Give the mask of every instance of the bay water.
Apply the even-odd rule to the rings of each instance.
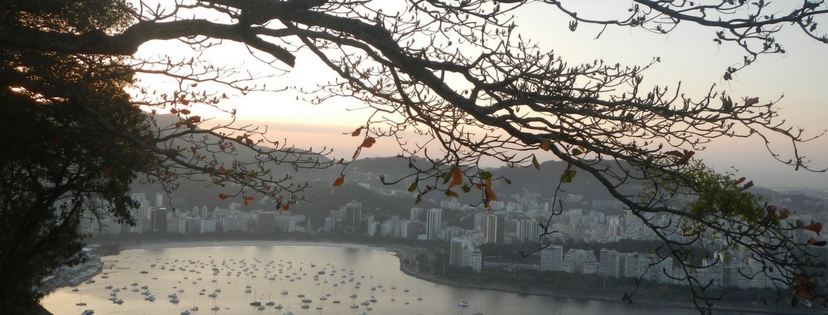
[[[51,293],[42,300],[44,307],[55,315],[74,315],[93,309],[95,314],[190,314],[195,315],[244,314],[283,315],[290,312],[296,315],[329,314],[457,315],[556,314],[568,315],[699,314],[695,309],[614,302],[526,295],[490,290],[455,287],[433,283],[409,276],[399,270],[400,261],[393,253],[382,248],[345,244],[252,241],[248,242],[213,242],[149,244],[123,251],[118,255],[102,257],[104,271],[93,278],[94,283],[83,283],[76,288],[64,287]],[[177,303],[170,302],[172,293],[179,299]],[[149,295],[154,295],[155,301],[146,300]]]

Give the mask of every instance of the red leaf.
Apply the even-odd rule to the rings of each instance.
[[[361,145],[362,147],[369,148],[373,146],[376,142],[376,139],[372,137],[366,137]]]
[[[229,198],[229,195],[225,194],[219,194],[219,198],[223,200]]]
[[[176,128],[180,127],[185,124],[182,122],[177,122],[174,124]]]
[[[190,110],[186,109],[183,109],[179,112],[185,115],[189,115],[191,113]]]
[[[254,197],[253,196],[249,196],[245,198],[245,200],[249,200],[250,201],[254,200]]]
[[[247,200],[244,200],[243,203],[244,206],[249,206],[249,204]]]
[[[363,128],[361,125],[360,127],[353,131],[351,134],[353,137],[356,137],[360,135],[361,131]]]
[[[173,108],[169,111],[173,114],[177,114],[178,112],[178,110],[174,108]]]
[[[105,171],[105,173],[109,173],[112,172],[112,171],[114,167],[112,166],[108,167]]]
[[[753,98],[747,98],[745,101],[745,105],[746,107],[751,106],[759,102],[758,96]]]
[[[290,206],[289,204],[284,204],[286,205],[282,206],[282,209],[286,211],[289,210]]]
[[[338,178],[333,182],[333,186],[336,187],[341,186],[344,182],[344,176],[342,176]]]
[[[678,151],[674,150],[675,151],[669,151],[664,153],[664,154],[669,156],[684,157],[684,154]]]
[[[744,177],[742,177],[738,179],[735,183],[737,185],[738,185],[745,181],[746,178]]]

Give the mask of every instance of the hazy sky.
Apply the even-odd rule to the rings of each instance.
[[[795,31],[791,26],[775,37],[785,46],[788,54],[762,56],[756,63],[736,73],[732,81],[721,80],[725,67],[736,65],[742,59],[743,51],[728,44],[720,46],[713,42],[716,29],[708,29],[685,23],[667,35],[658,35],[639,29],[610,27],[596,40],[600,27],[581,24],[576,32],[570,32],[567,26],[570,20],[552,7],[534,5],[518,12],[516,31],[540,43],[542,48],[553,51],[571,65],[601,59],[610,64],[645,65],[657,56],[663,61],[644,73],[644,84],[674,86],[680,81],[687,96],[702,95],[714,84],[717,91],[725,91],[734,98],[759,97],[762,102],[784,96],[778,105],[782,117],[793,126],[806,127],[806,135],[814,136],[828,128],[828,64],[828,45],[820,44]],[[299,147],[329,146],[335,149],[334,156],[348,158],[362,141],[344,134],[365,123],[370,112],[358,109],[364,106],[351,100],[332,100],[317,106],[296,100],[296,95],[291,93],[259,93],[241,97],[233,97],[221,106],[238,109],[238,118],[244,122],[267,125],[276,139],[285,138]],[[722,172],[730,170],[731,165],[762,187],[812,187],[828,189],[828,173],[796,172],[791,168],[774,161],[759,138],[743,139],[719,139],[695,155]],[[312,85],[315,80],[334,80],[334,75],[311,56],[299,54],[296,66],[290,74],[273,79],[273,84]],[[203,58],[213,58],[220,64],[242,67],[256,73],[267,73],[270,69],[262,63],[246,56],[246,49],[237,45],[226,45],[206,52]],[[828,137],[823,137],[801,146],[798,151],[812,160],[811,165],[817,168],[828,168]],[[154,42],[143,46],[138,54],[149,55],[171,52],[171,47],[180,46],[170,42]],[[397,154],[400,150],[389,143],[378,143],[376,147],[363,151],[363,156],[384,156]],[[580,1],[585,8],[600,7],[624,2],[612,0]],[[777,139],[771,143],[781,153],[790,155],[790,143]]]

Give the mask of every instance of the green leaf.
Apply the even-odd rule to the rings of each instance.
[[[492,174],[488,172],[484,171],[482,172],[480,172],[480,178],[486,180],[484,179],[488,179],[492,178]]]
[[[460,196],[455,192],[451,190],[446,190],[445,193],[446,196],[457,198]]]
[[[470,192],[470,187],[466,185],[463,185],[461,188],[464,193],[466,193]]]
[[[412,192],[416,190],[418,187],[418,182],[415,181],[409,186],[407,190],[408,192]]]
[[[443,179],[443,184],[446,184],[450,181],[452,177],[452,172],[448,171],[450,172],[446,172]]]
[[[576,148],[574,149],[572,149],[572,154],[573,156],[577,156],[583,154],[583,151],[579,150],[581,149]]]
[[[509,185],[510,185],[512,184],[511,180],[507,179],[508,178],[503,178],[504,182]]]
[[[564,183],[571,183],[576,174],[576,171],[574,170],[566,170],[561,176],[560,180]]]

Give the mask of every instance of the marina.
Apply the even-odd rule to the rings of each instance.
[[[480,315],[505,314],[545,314],[554,309],[562,314],[592,315],[611,313],[619,315],[649,313],[672,314],[695,314],[694,310],[687,309],[572,299],[531,296],[496,291],[453,287],[429,282],[409,276],[399,270],[399,259],[385,249],[356,245],[335,247],[315,246],[275,246],[260,242],[251,242],[252,246],[220,246],[177,248],[157,248],[126,250],[119,255],[102,257],[103,272],[76,287],[62,287],[43,298],[43,305],[55,315],[76,315],[88,310],[98,314],[188,314],[275,314],[279,315],[342,314],[412,314]],[[82,300],[86,306],[75,305]]]

